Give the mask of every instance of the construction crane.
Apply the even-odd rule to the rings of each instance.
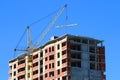
[[[16,48],[13,50],[18,51],[25,51],[29,53],[30,53],[32,54],[28,54],[28,63],[31,64],[26,66],[28,67],[32,67],[27,69],[29,70],[30,68],[32,71],[33,63],[33,51],[38,48],[39,48],[40,44],[42,41],[46,36],[51,29],[54,25],[60,16],[63,12],[67,6],[67,4],[65,4],[57,13],[54,18],[45,30],[45,32],[43,32],[43,33],[40,37],[37,43],[35,44],[33,44],[32,38],[30,32],[30,28],[28,25],[27,30],[27,45],[26,49],[20,49]],[[31,72],[31,76],[32,78],[32,74]],[[21,40],[20,39],[20,41],[21,41]]]
[[[32,53],[34,49],[38,48],[40,44],[46,36],[51,29],[54,25],[60,16],[63,12],[67,6],[67,4],[65,4],[57,13],[54,18],[48,26],[40,37],[36,44],[33,44],[32,38],[30,34],[30,28],[28,25],[27,30],[27,45],[26,49],[21,49],[15,48],[14,51],[24,51]]]
[[[71,27],[78,26],[78,24],[70,24],[66,25],[56,26],[56,28],[60,28]]]
[[[54,25],[62,13],[67,6],[67,4],[65,4],[58,12],[54,18],[45,31],[46,32],[42,34],[39,40],[36,44],[35,46],[38,47],[47,34],[51,29]]]

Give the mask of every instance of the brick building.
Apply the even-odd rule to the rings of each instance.
[[[103,45],[103,41],[92,38],[81,36],[76,36],[67,34],[61,37],[54,37],[49,41],[42,46],[38,48],[32,53],[27,53],[20,55],[12,60],[9,61],[9,64],[10,68],[9,73],[10,75],[9,80],[106,80],[105,69],[105,48]]]

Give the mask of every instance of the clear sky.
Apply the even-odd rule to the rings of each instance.
[[[18,42],[26,27],[32,23],[55,11],[60,8],[60,7],[66,3],[68,4],[68,8],[65,10],[56,23],[44,40],[44,41],[48,41],[51,36],[54,35],[60,36],[66,34],[70,34],[86,36],[93,37],[97,39],[104,40],[104,44],[106,47],[106,70],[107,80],[118,80],[120,75],[120,55],[119,51],[120,47],[120,36],[119,38],[120,32],[120,1],[118,0],[0,0],[0,80],[7,80],[9,76],[8,71],[9,70],[8,63],[13,57],[14,53],[13,49],[14,49]],[[31,26],[32,31],[31,32],[34,41],[37,41],[41,33],[48,23],[52,20],[54,15],[52,15],[39,23],[32,25]],[[68,24],[72,24],[73,23],[77,23],[80,25],[77,27],[73,27],[60,29],[56,29],[55,26],[60,25]],[[66,22],[65,17],[67,15],[68,15],[68,19]],[[24,47],[21,44],[22,48]]]

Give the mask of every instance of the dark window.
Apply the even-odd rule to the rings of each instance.
[[[57,58],[60,58],[60,53],[58,51]]]
[[[43,57],[43,52],[40,52],[40,57]]]
[[[45,69],[47,69],[47,65],[46,64]]]
[[[47,72],[45,75],[45,79],[47,76]]]
[[[40,60],[40,65],[43,65],[43,60]]]
[[[16,68],[16,64],[14,64],[14,70]]]
[[[45,53],[47,53],[47,49],[45,49]]]
[[[60,80],[60,78],[57,79]]]
[[[54,59],[54,55],[50,55],[49,58],[49,60],[53,60]]]
[[[51,46],[49,49],[49,52],[51,52]]]
[[[54,63],[52,63],[52,68],[54,68]]]
[[[16,72],[14,70],[14,76],[16,76]]]
[[[58,76],[60,73],[60,69],[57,70]]]
[[[64,63],[66,63],[67,59],[63,59],[62,61],[62,65]]]
[[[54,51],[54,46],[52,46],[52,51]]]
[[[58,43],[57,47],[58,51],[60,49],[60,45]]]
[[[65,66],[63,69],[62,67],[62,72],[65,72],[67,70]]]
[[[49,70],[51,68],[51,64],[49,64]]]
[[[47,61],[47,57],[46,56],[45,61]]]
[[[43,68],[40,68],[40,73],[43,73]]]
[[[57,64],[57,66],[60,66],[60,61],[58,61]]]

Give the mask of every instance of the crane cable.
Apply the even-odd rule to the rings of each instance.
[[[33,26],[33,25],[38,23],[52,15],[56,13],[59,9],[58,9],[53,12],[42,18],[30,24],[29,23],[29,27]],[[27,28],[26,28],[23,33],[18,42],[15,48],[14,49],[14,58],[15,56],[15,52],[18,50],[16,50],[20,44],[27,31]],[[43,30],[47,27],[44,27],[42,31],[45,31]]]
[[[14,50],[15,51],[16,51],[16,47],[17,49],[22,40],[27,30],[26,28],[19,40]]]
[[[29,26],[33,26],[33,25],[38,23],[52,15],[56,13],[58,10],[55,10],[55,11],[51,13],[46,16],[45,16],[38,20],[30,24],[29,25]]]

